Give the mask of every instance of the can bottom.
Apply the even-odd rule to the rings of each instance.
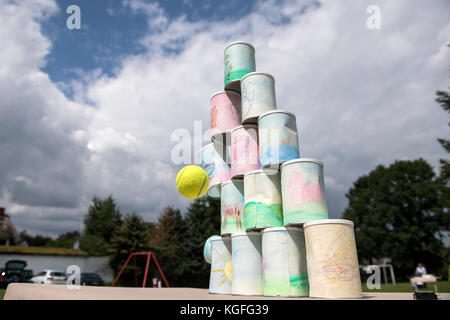
[[[263,230],[264,229],[269,228],[271,227],[250,227],[252,228],[248,228],[247,227],[246,232],[250,232],[254,231],[259,232]]]
[[[232,90],[238,92],[240,95],[241,93],[241,83],[240,79],[235,79],[237,80],[233,80],[227,83],[224,87],[225,90]]]
[[[218,143],[224,145],[229,145],[231,142],[231,131],[229,130],[227,131],[219,132],[212,135],[211,138],[211,142],[216,143]]]
[[[285,224],[285,227],[299,227],[303,228],[303,225],[307,222],[300,222],[296,223],[289,223]]]
[[[242,119],[242,123],[243,125],[252,124],[256,124],[257,126],[258,122],[258,118],[260,117],[257,116],[255,117],[251,117],[244,119]]]
[[[239,181],[243,180],[244,176],[244,174],[236,174],[232,176],[231,179],[233,181]]]
[[[232,293],[233,296],[263,296],[263,294],[248,294],[236,293]]]

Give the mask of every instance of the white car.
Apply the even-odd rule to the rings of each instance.
[[[33,283],[46,284],[66,284],[67,279],[67,275],[63,272],[58,270],[44,270],[42,271],[41,271],[33,277],[32,276],[31,280]]]

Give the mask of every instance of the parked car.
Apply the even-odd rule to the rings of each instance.
[[[92,273],[81,273],[81,277],[80,282],[81,285],[94,286],[102,286],[104,285],[104,281],[103,280],[98,274]]]
[[[31,277],[31,282],[35,283],[46,284],[66,284],[67,279],[67,275],[62,271],[58,270],[45,270],[41,271],[32,278]]]
[[[0,270],[0,288],[6,288],[9,283],[14,282],[27,282],[27,278],[28,278],[27,274],[29,270],[23,270],[27,265],[26,261],[20,260],[10,260],[5,263],[5,268]]]

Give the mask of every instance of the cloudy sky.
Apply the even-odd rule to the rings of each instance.
[[[439,159],[447,156],[435,139],[449,136],[448,117],[434,100],[436,90],[449,88],[450,43],[450,3],[446,1],[244,1],[192,0],[155,2],[139,0],[54,1],[50,0],[0,0],[0,189],[0,206],[4,206],[18,229],[53,236],[63,232],[82,229],[82,220],[93,194],[102,197],[112,194],[123,212],[137,211],[148,221],[154,221],[163,207],[173,205],[184,211],[190,202],[177,193],[174,182],[177,171],[184,165],[171,162],[171,150],[179,143],[171,138],[175,129],[185,129],[198,137],[209,128],[209,98],[223,87],[223,51],[228,42],[239,40],[249,41],[256,49],[256,69],[275,75],[278,108],[295,112],[299,129],[301,156],[322,159],[325,164],[326,188],[330,217],[340,217],[347,204],[345,194],[356,179],[380,164],[389,164],[398,159],[426,158],[436,169]],[[81,8],[81,30],[70,30],[66,27],[67,7],[75,3]],[[381,29],[369,29],[366,24],[371,15],[367,9],[372,4],[381,9]],[[202,125],[200,133],[194,131],[195,122]]]

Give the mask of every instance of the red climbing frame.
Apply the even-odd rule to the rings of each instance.
[[[161,269],[154,253],[149,251],[150,252],[134,252],[130,254],[125,263],[121,269],[119,273],[115,279],[112,285],[114,287],[126,266],[127,266],[132,257],[134,257],[134,264],[136,267],[136,256],[139,255],[147,255],[147,259],[144,276],[142,287],[145,288],[146,283],[147,279],[148,270],[150,262],[150,258],[153,257],[153,259],[159,271],[166,286],[166,287],[170,287]],[[137,277],[135,272],[135,281],[137,287]]]

